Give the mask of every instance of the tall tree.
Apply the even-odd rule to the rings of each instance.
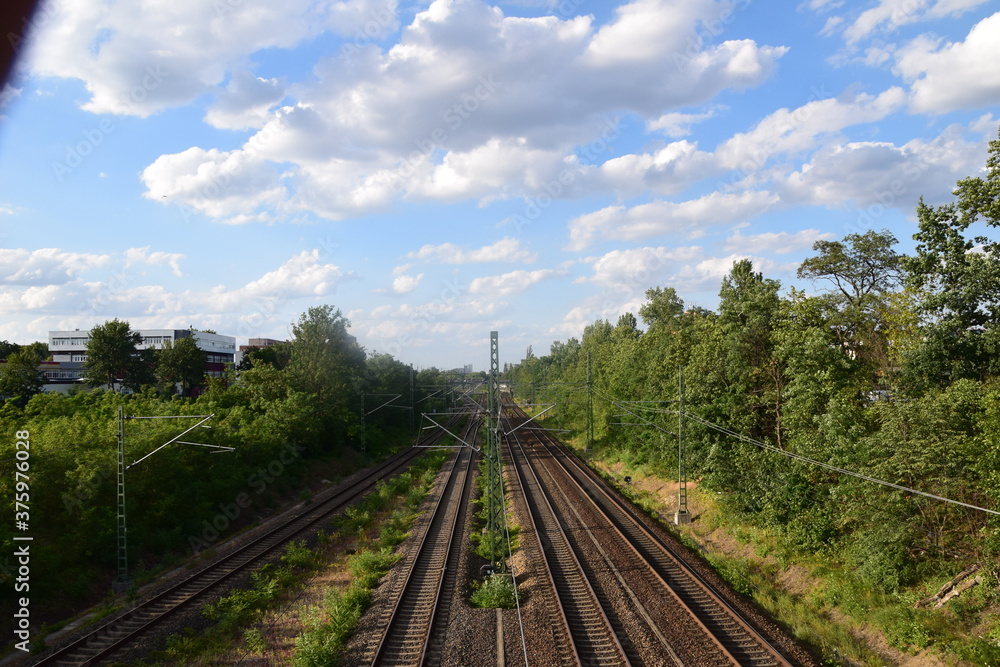
[[[295,389],[317,396],[319,404],[324,407],[328,427],[334,431],[340,431],[348,419],[348,415],[357,407],[359,390],[365,367],[365,352],[348,332],[349,321],[332,305],[325,305],[310,308],[293,327],[292,354],[288,369]]]
[[[773,438],[780,447],[782,439],[781,424],[782,391],[786,383],[782,366],[776,355],[777,342],[773,333],[780,323],[779,281],[763,278],[762,274],[754,271],[751,260],[745,259],[735,262],[730,272],[723,280],[720,290],[719,319],[723,345],[728,359],[730,393],[737,397],[748,432]]]
[[[172,344],[167,340],[163,348],[156,353],[156,377],[163,384],[172,387],[176,384],[181,384],[181,395],[188,395],[191,389],[197,386],[203,381],[206,369],[206,357],[204,352],[198,348],[194,337],[184,337]]]
[[[90,386],[106,386],[112,390],[119,386],[135,391],[151,380],[149,356],[141,354],[137,347],[142,343],[142,336],[136,331],[131,331],[128,321],[121,321],[116,318],[91,329],[87,346],[87,360],[84,365]]]
[[[898,241],[888,230],[870,231],[863,234],[849,234],[841,241],[817,241],[812,248],[820,255],[805,259],[797,271],[798,277],[827,282],[833,289],[824,297],[829,319],[828,325],[836,332],[840,343],[859,363],[867,383],[874,384],[892,368],[891,353],[886,336],[887,326],[886,317],[891,317],[890,301],[900,286],[903,274],[900,255],[892,248]]]
[[[677,294],[676,290],[669,287],[665,288],[655,287],[647,290],[645,294],[647,301],[640,307],[639,314],[643,321],[651,328],[657,326],[668,326],[684,314],[684,302]]]
[[[9,355],[4,363],[0,363],[0,397],[12,399],[22,407],[30,397],[43,391],[44,381],[38,365],[42,360],[35,349],[29,348],[24,348]]]

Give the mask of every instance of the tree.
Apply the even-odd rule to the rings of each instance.
[[[907,370],[907,379],[916,389],[928,384],[941,386],[962,378],[982,378],[999,370],[996,359],[1000,338],[996,325],[1000,316],[1000,244],[982,235],[970,237],[966,234],[973,223],[982,222],[991,227],[1000,226],[1000,140],[990,142],[985,177],[971,177],[958,182],[956,191],[957,202],[931,207],[921,199],[917,207],[919,230],[913,237],[918,243],[915,256],[903,258],[907,284],[921,296],[917,311],[927,320],[924,343],[911,355]]]
[[[318,399],[318,404],[324,407],[327,427],[333,432],[343,431],[348,420],[352,405],[356,408],[359,402],[357,398],[365,367],[365,352],[347,331],[349,323],[339,310],[329,305],[310,308],[293,327],[292,354],[288,369],[292,383],[296,390],[316,395]]]
[[[151,378],[149,356],[141,354],[137,347],[142,343],[142,337],[138,332],[130,330],[129,322],[115,319],[96,326],[90,332],[87,347],[87,360],[84,365],[90,386],[105,386],[113,390],[116,385],[135,391],[142,385],[148,383]]]
[[[812,248],[821,254],[803,261],[797,272],[798,278],[823,279],[832,283],[850,311],[860,314],[873,308],[878,297],[894,291],[901,281],[900,256],[892,248],[898,241],[887,229],[877,232],[872,230],[862,234],[849,234],[841,241],[817,241]]]
[[[292,349],[290,344],[286,342],[282,342],[262,347],[251,347],[243,353],[243,356],[237,368],[238,372],[248,370],[252,367],[255,360],[268,364],[280,370],[286,368],[290,362]]]
[[[787,381],[776,353],[777,342],[774,333],[781,321],[780,281],[763,278],[762,273],[754,272],[751,260],[743,259],[734,263],[730,272],[723,280],[720,290],[719,321],[722,347],[728,359],[727,383],[731,392],[736,389],[738,411],[733,417],[744,422],[744,431],[756,436],[772,437],[780,447],[782,440],[781,422],[782,392]]]
[[[193,337],[184,337],[171,344],[170,340],[165,343],[163,348],[156,353],[156,377],[163,385],[172,386],[180,383],[182,395],[187,395],[193,387],[197,386],[203,381],[206,368],[206,358],[204,352],[198,348]]]
[[[43,360],[34,349],[24,348],[9,355],[5,363],[0,364],[0,396],[10,398],[22,406],[34,395],[43,391],[44,380],[38,366],[39,362]]]
[[[640,307],[639,314],[642,319],[650,328],[661,325],[665,326],[680,317],[684,312],[684,303],[677,294],[674,288],[665,288],[655,287],[647,290],[645,294],[647,302]]]
[[[898,241],[888,230],[876,231],[872,230],[862,234],[849,234],[841,241],[817,241],[812,248],[821,254],[803,261],[797,272],[799,278],[828,281],[835,289],[825,297],[830,311],[828,324],[838,335],[839,341],[864,368],[868,383],[874,384],[892,368],[892,354],[885,336],[887,328],[886,317],[891,317],[890,300],[899,288],[902,278],[901,256],[892,248]]]
[[[4,340],[0,341],[0,359],[7,359],[12,354],[20,350],[21,349],[21,345]]]

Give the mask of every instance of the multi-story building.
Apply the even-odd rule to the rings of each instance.
[[[284,344],[288,342],[286,341],[268,338],[250,338],[247,345],[240,345],[235,355],[235,363],[238,368],[241,364],[245,353],[253,349],[260,349],[279,344]]]
[[[48,347],[53,360],[44,369],[47,384],[45,389],[54,390],[65,389],[74,383],[82,382],[85,376],[83,365],[87,358],[87,344],[89,340],[89,331],[78,330],[70,331],[49,331]],[[223,376],[225,369],[225,365],[233,363],[236,350],[236,341],[235,337],[189,329],[143,329],[138,331],[143,340],[137,349],[162,349],[167,342],[173,343],[184,338],[191,337],[206,356],[206,374],[212,376]],[[59,367],[52,367],[52,363],[56,363]]]

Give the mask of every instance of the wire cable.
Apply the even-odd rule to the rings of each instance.
[[[805,456],[786,451],[775,446],[753,439],[694,415],[685,411],[683,415],[695,422],[724,434],[760,448],[780,454],[790,458],[846,475],[913,494],[995,515],[1000,515],[1000,511],[993,510],[922,491],[883,480],[819,461]]]

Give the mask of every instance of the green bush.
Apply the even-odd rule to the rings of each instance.
[[[472,603],[478,608],[494,608],[511,609],[516,606],[516,595],[515,588],[511,575],[494,574],[489,577],[476,587],[471,599]]]

